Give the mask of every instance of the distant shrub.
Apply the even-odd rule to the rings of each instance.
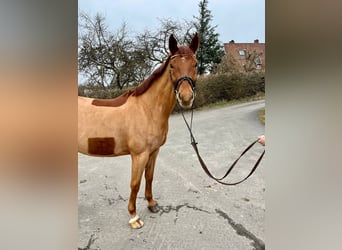
[[[252,96],[259,92],[265,92],[265,83],[264,74],[260,73],[248,74],[250,75],[242,74],[229,74],[212,75],[199,78],[197,82],[197,95],[195,104],[195,108],[201,107],[209,104],[218,102],[223,101],[228,101]]]

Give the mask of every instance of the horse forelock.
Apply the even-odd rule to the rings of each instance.
[[[193,52],[189,47],[185,46],[180,46],[179,45],[178,50],[175,54],[176,55],[194,55]]]

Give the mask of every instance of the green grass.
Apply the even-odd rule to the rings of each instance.
[[[265,124],[265,108],[263,108],[259,110],[259,114],[258,115],[260,121],[264,126]]]

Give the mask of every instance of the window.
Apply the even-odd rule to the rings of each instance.
[[[239,50],[239,54],[240,56],[244,56],[245,54],[245,50]]]

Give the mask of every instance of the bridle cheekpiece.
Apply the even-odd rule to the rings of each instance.
[[[187,76],[184,76],[178,79],[175,83],[174,82],[172,78],[172,69],[170,66],[170,78],[172,82],[173,84],[174,83],[174,90],[175,94],[179,93],[178,92],[178,88],[181,84],[184,81],[188,81],[191,87],[193,92],[195,92],[196,88],[196,81],[194,81],[191,77]],[[187,54],[178,54],[170,57],[170,61],[176,57],[181,56],[191,56]]]

